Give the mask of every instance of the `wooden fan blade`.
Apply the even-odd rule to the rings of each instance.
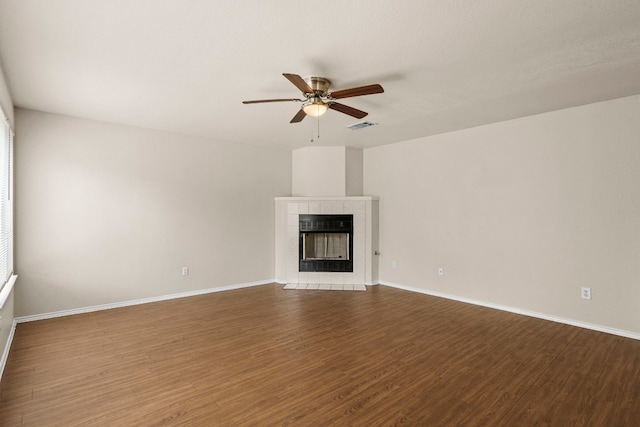
[[[313,90],[302,77],[296,74],[283,73],[283,76],[286,78],[298,88],[301,92],[306,93],[313,93]]]
[[[330,94],[331,98],[336,99],[340,99],[350,97],[360,96],[381,93],[385,92],[380,84],[372,84],[369,85],[347,89],[335,91]]]
[[[244,101],[241,103],[246,104],[264,103],[277,102],[282,102],[301,101],[298,99],[293,98],[295,99],[274,99],[254,100]]]
[[[354,117],[359,119],[363,118],[368,115],[368,113],[340,103],[333,102],[329,104],[329,108],[340,112]]]
[[[300,109],[296,115],[291,119],[290,123],[297,123],[302,121],[306,116],[306,114],[303,109]]]

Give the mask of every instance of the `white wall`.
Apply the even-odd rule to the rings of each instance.
[[[274,279],[274,196],[289,196],[291,187],[291,151],[246,146],[18,109],[16,113],[16,265],[20,278],[16,289],[15,316],[23,316],[270,279]],[[181,277],[181,266],[189,266],[190,276]]]
[[[640,333],[640,95],[364,150],[364,193],[380,197],[380,281],[487,302],[632,332]],[[592,287],[593,298],[590,302],[579,298],[582,286]],[[436,275],[439,265],[445,268],[444,276]],[[391,268],[395,259],[398,268]]]

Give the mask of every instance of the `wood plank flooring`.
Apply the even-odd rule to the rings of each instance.
[[[275,284],[22,324],[18,325],[0,388],[0,426],[238,426],[251,425],[324,426],[534,426],[640,426],[640,341],[377,285],[363,292],[287,291]]]

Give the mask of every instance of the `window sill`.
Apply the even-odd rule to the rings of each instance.
[[[16,280],[18,276],[14,274],[12,274],[8,281],[5,284],[0,291],[0,309],[2,309],[12,290],[15,284]]]

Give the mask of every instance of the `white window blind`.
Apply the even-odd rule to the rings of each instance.
[[[6,283],[13,273],[13,209],[12,178],[13,152],[12,148],[13,140],[13,135],[10,124],[3,111],[0,110],[2,126],[0,139],[0,288]]]

